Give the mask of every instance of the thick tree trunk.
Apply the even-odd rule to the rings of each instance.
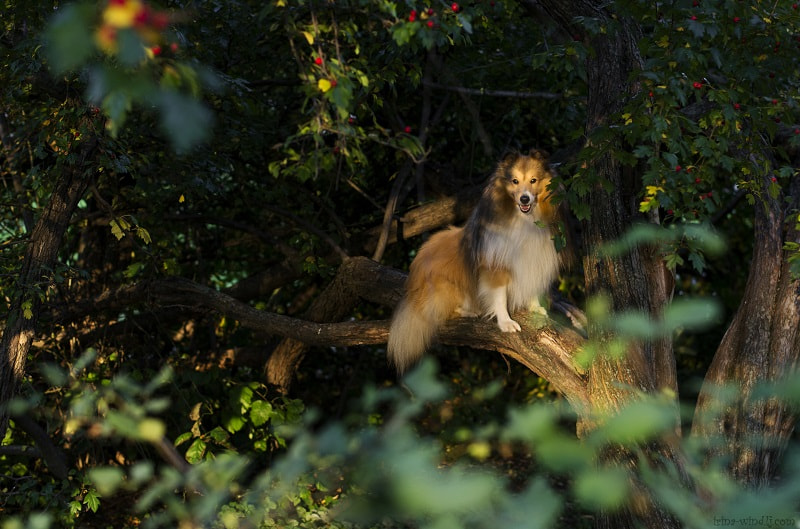
[[[692,434],[722,439],[712,456],[729,458],[731,474],[739,481],[750,486],[767,485],[774,476],[780,457],[795,426],[796,416],[783,404],[775,399],[766,399],[753,393],[758,384],[779,380],[793,371],[800,355],[800,281],[792,278],[783,248],[785,242],[800,242],[795,220],[787,224],[786,212],[796,212],[800,204],[800,177],[795,176],[790,187],[791,204],[786,204],[784,195],[773,199],[768,194],[770,178],[764,175],[761,182],[762,196],[755,201],[754,251],[745,292],[739,308],[718,349],[708,372],[698,401]],[[718,390],[733,385],[735,398],[726,400]]]
[[[51,281],[50,274],[57,262],[57,254],[75,208],[88,187],[89,179],[84,175],[86,159],[94,149],[94,142],[85,145],[75,165],[67,168],[59,178],[53,191],[49,202],[35,225],[26,249],[0,343],[0,439],[4,436],[8,419],[5,406],[15,395],[19,383],[25,372],[26,361],[38,320],[41,302],[40,289],[46,290]]]
[[[659,221],[645,218],[639,213],[637,194],[641,186],[638,175],[613,157],[612,150],[604,146],[597,157],[586,162],[584,173],[596,181],[596,189],[587,197],[591,217],[582,227],[586,251],[584,270],[587,296],[605,296],[610,302],[612,311],[635,310],[657,316],[671,297],[671,285],[667,280],[662,259],[648,247],[637,247],[622,256],[611,257],[600,252],[602,245],[620,239],[634,222]],[[626,99],[640,88],[631,82],[632,74],[641,69],[642,63],[638,48],[641,32],[635,21],[615,16],[609,3],[577,0],[568,2],[545,0],[538,3],[559,23],[567,35],[583,32],[571,26],[577,15],[592,17],[608,30],[585,38],[592,51],[586,63],[588,83],[587,119],[587,147],[591,150],[594,132],[611,124],[617,117]],[[589,407],[579,424],[579,434],[585,434],[596,426],[597,417],[615,413],[636,398],[638,393],[651,394],[667,388],[677,396],[676,371],[671,339],[632,342],[624,356],[598,354],[589,369],[587,384]],[[632,501],[625,509],[598,518],[598,527],[621,528],[646,527],[661,529],[680,526],[674,518],[649,497],[634,479],[632,484],[640,501]],[[634,477],[639,462],[630,451],[620,447],[611,447],[603,456],[610,462],[630,468]],[[642,448],[652,461],[667,460],[681,468],[680,456],[667,444]],[[603,342],[609,339],[601,330],[590,327],[590,338]],[[675,410],[675,429],[680,431],[677,404]]]

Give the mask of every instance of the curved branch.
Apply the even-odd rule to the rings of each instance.
[[[576,407],[584,406],[588,401],[583,374],[573,361],[573,356],[584,340],[578,333],[539,317],[526,322],[525,314],[519,314],[517,320],[523,327],[522,332],[511,334],[500,332],[494,324],[486,320],[462,318],[448,322],[439,334],[439,340],[443,343],[496,351],[511,357],[548,380]],[[351,321],[332,323],[316,323],[258,310],[223,293],[183,278],[172,278],[153,282],[148,290],[152,299],[195,309],[211,309],[238,321],[243,326],[266,333],[292,338],[310,345],[336,346],[376,345],[386,343],[389,329],[389,321]]]

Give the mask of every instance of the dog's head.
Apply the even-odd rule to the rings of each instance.
[[[550,193],[548,187],[553,176],[548,161],[548,156],[544,151],[533,149],[525,155],[517,152],[508,154],[501,162],[498,168],[499,181],[519,212],[525,215],[533,215],[535,220],[548,220],[543,207],[548,201]]]

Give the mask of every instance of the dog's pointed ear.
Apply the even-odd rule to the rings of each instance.
[[[516,150],[510,150],[505,153],[502,158],[501,163],[502,165],[507,166],[512,164],[520,157],[520,153]]]
[[[545,163],[549,161],[549,157],[550,157],[548,152],[544,150],[536,148],[532,148],[528,154],[530,157]]]

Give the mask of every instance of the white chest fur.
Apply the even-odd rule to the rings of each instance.
[[[483,261],[491,267],[504,268],[510,272],[511,278],[507,291],[509,310],[513,311],[527,306],[547,291],[548,287],[557,277],[559,260],[549,229],[540,227],[529,216],[515,215],[511,223],[502,225],[492,224],[484,230],[481,245]]]

